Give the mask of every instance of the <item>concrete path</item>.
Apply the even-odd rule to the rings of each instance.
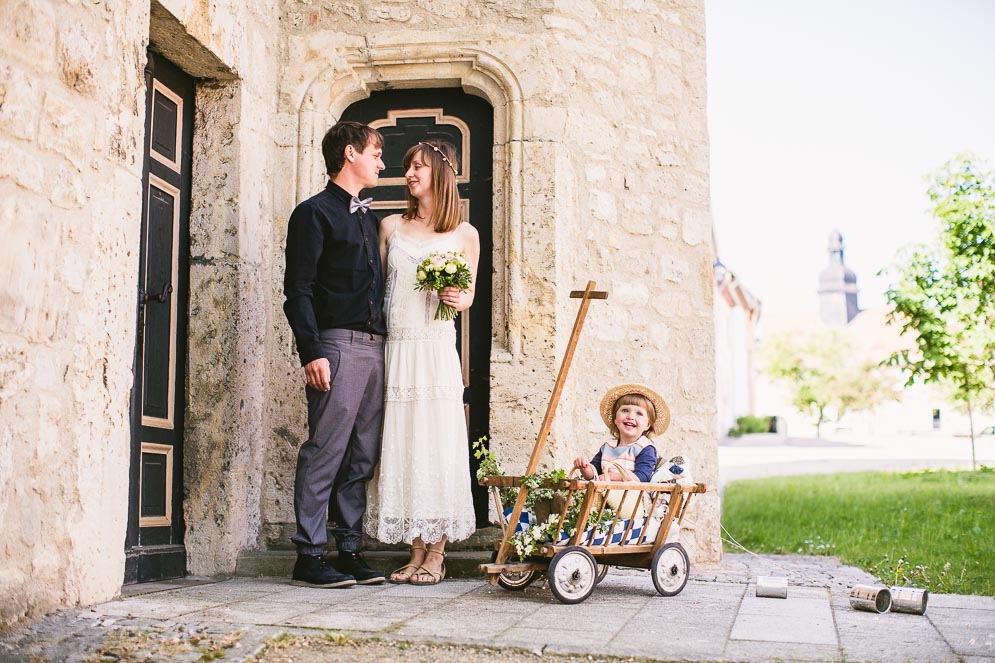
[[[834,433],[822,439],[791,437],[769,434],[747,435],[740,438],[720,438],[719,443],[719,477],[720,487],[733,480],[772,476],[867,471],[907,471],[925,469],[971,469],[971,448],[969,439],[942,435],[886,435],[864,436],[845,433]],[[975,446],[976,465],[995,465],[995,436],[978,436]]]
[[[547,588],[536,584],[523,592],[509,592],[477,580],[448,580],[433,588],[396,585],[329,590],[293,587],[284,578],[240,578],[207,584],[185,581],[177,585],[147,585],[140,589],[158,591],[124,598],[87,609],[60,613],[0,640],[0,660],[99,660],[108,642],[129,642],[136,661],[151,652],[155,661],[198,660],[206,642],[227,642],[223,660],[244,660],[257,652],[265,641],[282,633],[348,633],[353,641],[365,638],[520,648],[540,654],[574,654],[670,660],[941,661],[995,661],[995,599],[987,597],[932,595],[926,615],[857,612],[848,605],[848,587],[873,580],[865,573],[826,557],[726,555],[721,566],[697,568],[682,594],[666,599],[655,592],[648,571],[614,568],[586,602],[571,606],[558,603]],[[789,577],[788,599],[757,599],[752,582],[758,574]],[[181,646],[194,640],[201,649]]]

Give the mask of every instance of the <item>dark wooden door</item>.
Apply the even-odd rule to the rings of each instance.
[[[132,398],[132,433],[128,529],[126,543],[126,584],[183,576],[187,565],[183,543],[182,482],[184,392],[188,288],[188,229],[194,80],[151,50],[146,71],[146,132],[139,264],[138,323]]]
[[[481,245],[474,302],[468,317],[462,313],[457,320],[457,344],[463,371],[469,438],[471,443],[483,436],[489,436],[489,381],[490,375],[492,258],[493,108],[484,100],[455,89],[416,89],[374,92],[368,99],[352,104],[341,117],[366,123],[377,129],[384,137],[384,162],[386,167],[375,190],[364,191],[362,196],[374,196],[374,207],[380,217],[404,211],[406,189],[402,159],[408,148],[420,141],[428,139],[444,139],[456,146],[461,166],[456,179],[466,218],[478,231]],[[488,506],[486,490],[476,485],[475,475],[478,463],[471,453],[471,469],[475,511],[479,527],[488,525]]]

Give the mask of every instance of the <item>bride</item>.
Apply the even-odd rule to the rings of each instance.
[[[380,225],[380,251],[386,274],[385,312],[388,332],[385,351],[386,385],[381,461],[368,488],[368,506],[365,525],[366,533],[386,543],[406,542],[411,546],[409,562],[390,574],[391,583],[436,584],[445,577],[445,547],[448,540],[463,540],[475,532],[475,516],[471,497],[468,441],[463,402],[463,386],[453,321],[434,320],[440,302],[464,312],[472,304],[479,251],[479,233],[467,222],[462,222],[457,185],[457,158],[454,146],[444,141],[424,141],[409,149],[403,159],[407,189],[407,211],[384,218]],[[460,251],[475,278],[465,292],[451,286],[438,292],[415,290],[417,265],[431,252]]]

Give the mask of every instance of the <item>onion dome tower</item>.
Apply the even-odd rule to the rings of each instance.
[[[844,243],[840,230],[834,230],[829,236],[828,247],[829,265],[821,271],[819,278],[820,317],[823,323],[833,326],[846,326],[858,313],[856,274],[844,263]]]

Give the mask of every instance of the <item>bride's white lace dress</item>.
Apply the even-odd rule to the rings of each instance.
[[[432,251],[458,250],[456,231],[420,242],[394,230],[388,240],[385,306],[388,333],[385,350],[386,389],[381,460],[368,487],[368,503],[365,524],[366,533],[386,543],[410,542],[418,536],[428,543],[438,542],[444,534],[454,541],[465,539],[476,530],[471,493],[468,440],[463,404],[463,382],[456,347],[455,323],[434,319],[439,302],[436,292],[414,290],[416,266]]]

